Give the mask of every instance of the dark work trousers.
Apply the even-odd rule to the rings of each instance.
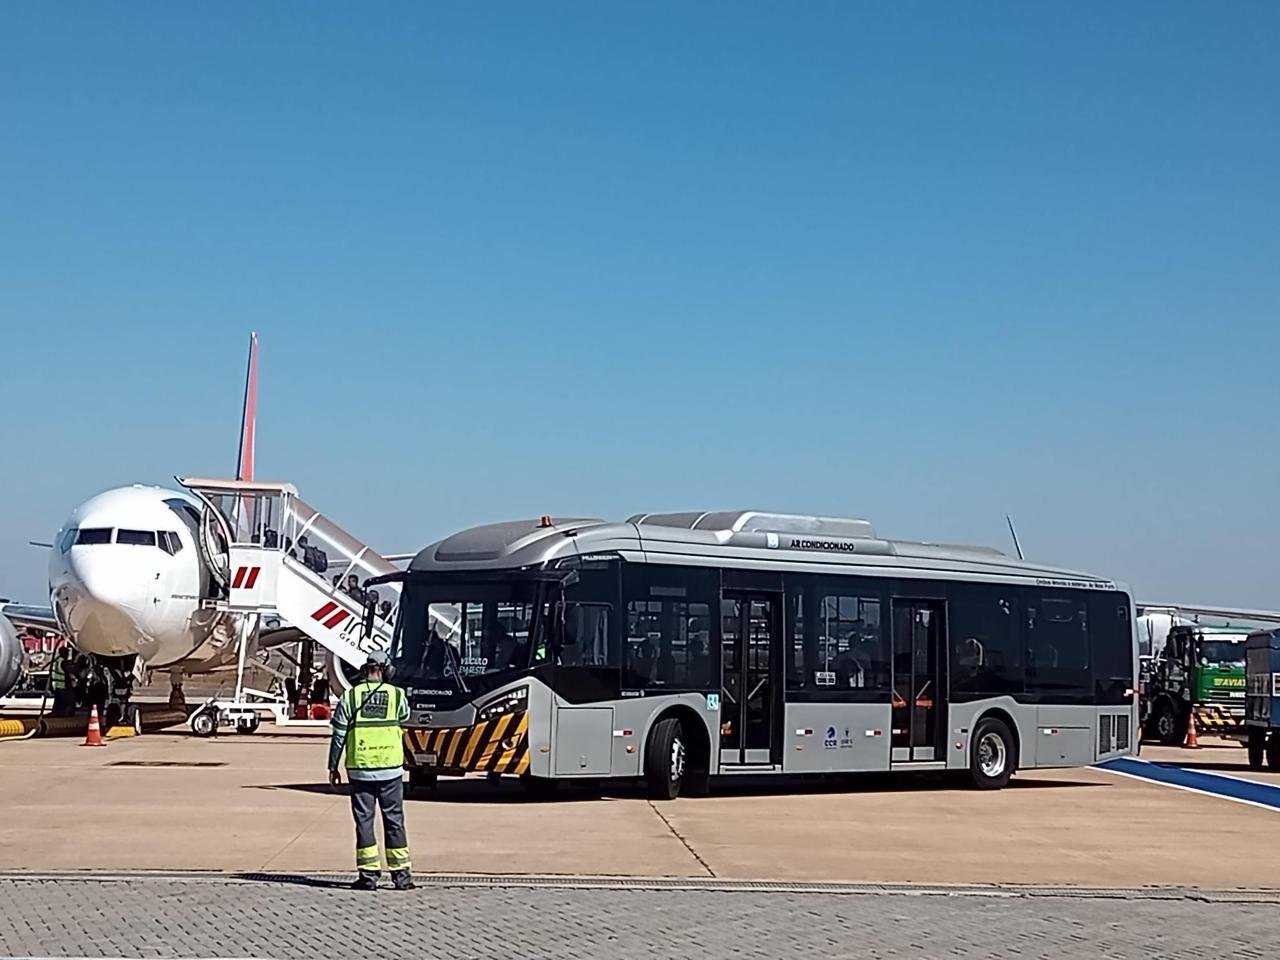
[[[52,715],[58,717],[67,717],[74,714],[75,696],[74,690],[69,687],[53,690]]]
[[[360,873],[376,876],[381,872],[375,830],[375,805],[381,809],[388,868],[393,874],[410,869],[410,864],[403,806],[403,780],[399,777],[382,780],[349,779],[351,804],[356,828],[357,868]]]

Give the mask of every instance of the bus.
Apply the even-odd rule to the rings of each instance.
[[[439,775],[515,775],[534,788],[571,780],[635,779],[661,800],[704,792],[712,779],[744,774],[808,775],[882,771],[951,771],[981,789],[1001,788],[1017,770],[1084,765],[1133,752],[1136,736],[1136,635],[1131,594],[1113,580],[1012,559],[992,548],[882,539],[867,520],[739,511],[641,514],[622,522],[544,517],[468,528],[422,550],[404,571],[369,581],[400,580],[403,586],[391,654],[393,677],[408,692],[411,714],[405,736],[410,785],[434,785]]]

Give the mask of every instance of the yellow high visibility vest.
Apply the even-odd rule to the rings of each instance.
[[[56,657],[53,662],[51,669],[51,683],[52,689],[57,690],[65,689],[67,686],[67,680],[64,662],[60,657]]]
[[[382,769],[402,767],[404,763],[403,739],[399,718],[405,694],[401,689],[385,681],[373,682],[365,681],[344,693],[348,723],[345,750],[345,764],[348,769]]]

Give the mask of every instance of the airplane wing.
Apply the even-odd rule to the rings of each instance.
[[[0,607],[0,613],[16,626],[23,627],[32,627],[45,630],[60,632],[60,628],[51,607],[13,603],[7,603]]]
[[[1280,612],[1200,605],[1191,605],[1180,603],[1141,603],[1136,604],[1140,613],[1145,612],[1162,611],[1191,616],[1203,616],[1260,623],[1280,623]]]

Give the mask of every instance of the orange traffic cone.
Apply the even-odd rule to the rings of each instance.
[[[81,746],[96,747],[101,747],[106,745],[103,741],[96,704],[91,710],[87,731],[86,741]]]
[[[1194,710],[1192,711],[1189,718],[1189,724],[1184,747],[1188,749],[1200,749],[1197,735]]]

